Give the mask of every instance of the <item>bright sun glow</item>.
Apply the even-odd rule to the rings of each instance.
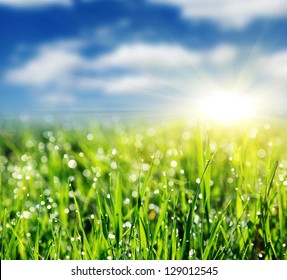
[[[245,96],[241,94],[232,94],[229,93],[225,94],[217,94],[210,96],[212,97],[207,98],[201,102],[201,112],[204,116],[213,120],[227,123],[231,123],[254,117],[256,113],[255,103],[252,99]]]

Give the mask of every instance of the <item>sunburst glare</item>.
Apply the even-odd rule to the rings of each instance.
[[[255,100],[243,94],[231,92],[220,92],[222,93],[217,93],[205,98],[201,100],[200,105],[200,115],[205,118],[225,123],[232,123],[252,118],[256,116],[256,105]]]

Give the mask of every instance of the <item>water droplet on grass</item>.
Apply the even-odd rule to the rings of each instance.
[[[132,226],[132,224],[128,221],[122,225],[124,226],[122,227],[127,228],[131,228]]]
[[[115,234],[111,233],[109,233],[108,238],[113,239],[115,239]]]
[[[233,182],[233,178],[229,177],[227,180],[227,183],[232,184]]]
[[[75,211],[76,209],[76,208],[75,204],[70,204],[69,207],[70,211]]]
[[[116,162],[114,161],[112,161],[110,165],[111,169],[117,169],[118,167]]]
[[[130,203],[130,199],[128,198],[127,197],[124,201],[124,204],[127,205]]]
[[[173,181],[169,181],[168,184],[171,188],[174,184],[174,182]],[[174,189],[170,190],[173,191],[173,190]]]
[[[134,182],[136,182],[137,178],[138,178],[136,174],[134,173],[129,176],[129,181]]]
[[[28,211],[24,211],[23,214],[23,218],[28,219],[30,219],[31,215],[32,214]]]
[[[262,159],[266,157],[266,153],[267,154],[265,150],[262,149],[258,150],[257,155],[257,156]]]
[[[172,162],[171,160],[170,166],[174,168],[177,166],[177,163],[174,159]]]
[[[69,168],[73,169],[77,167],[77,162],[73,159],[69,161],[68,164]]]
[[[88,169],[85,169],[83,172],[83,176],[87,178],[90,177],[91,173]]]
[[[132,197],[136,198],[138,195],[137,191],[133,191],[132,193]]]
[[[94,135],[92,133],[88,133],[90,134],[87,134],[86,138],[87,136],[87,140],[92,141],[94,139]]]

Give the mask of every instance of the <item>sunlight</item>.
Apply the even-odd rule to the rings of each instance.
[[[231,123],[254,117],[256,114],[256,108],[254,100],[242,94],[236,93],[222,93],[218,94],[215,94],[201,101],[200,112],[204,117],[217,121],[227,123]]]

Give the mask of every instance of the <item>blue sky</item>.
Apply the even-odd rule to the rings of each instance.
[[[0,0],[0,113],[46,111],[147,111],[152,110],[173,112],[192,111],[201,100],[220,92],[224,93],[235,92],[252,97],[259,103],[262,111],[276,113],[285,113],[287,102],[287,4],[285,0],[122,0]]]

